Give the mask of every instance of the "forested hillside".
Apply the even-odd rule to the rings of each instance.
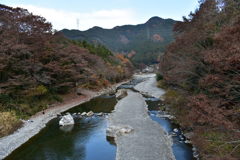
[[[4,5],[0,5],[0,137],[12,131],[21,124],[19,118],[25,118],[34,114],[39,111],[47,108],[52,103],[56,101],[61,101],[61,94],[65,94],[74,91],[74,88],[100,89],[114,83],[118,82],[131,76],[132,66],[128,59],[123,56],[115,56],[107,49],[103,46],[99,45],[94,45],[66,39],[59,33],[54,33],[51,24],[47,22],[43,17],[37,16],[30,13],[26,10],[21,8],[12,8]]]
[[[176,41],[169,46],[160,63],[160,69],[163,76],[164,80],[160,82],[161,87],[167,85],[171,88],[166,95],[166,101],[173,107],[173,111],[177,116],[182,124],[186,127],[186,131],[194,131],[193,143],[200,149],[201,155],[203,159],[213,160],[220,159],[225,160],[240,159],[240,0],[201,0],[199,9],[192,13],[188,17],[184,17],[183,22],[179,22],[175,25],[174,29],[177,33]]]
[[[98,27],[94,27],[86,31],[73,30],[69,30],[65,29],[61,31],[66,37],[72,39],[77,40],[81,40],[81,41],[85,40],[91,43],[104,45],[114,52],[123,54],[127,55],[131,58],[133,62],[138,63],[143,63],[148,64],[157,62],[157,57],[162,54],[165,50],[166,45],[173,41],[174,37],[173,36],[173,25],[177,22],[171,19],[164,19],[157,17],[153,17],[144,24],[132,25],[118,26],[112,29],[105,29]]]

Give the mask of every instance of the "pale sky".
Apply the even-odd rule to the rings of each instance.
[[[75,29],[86,30],[94,26],[99,26],[103,28],[112,28],[116,26],[128,24],[139,24],[144,23],[150,18],[154,16],[158,16],[164,18],[171,18],[177,20],[182,20],[182,16],[187,16],[190,12],[195,10],[198,6],[198,0],[0,0],[0,3],[6,5],[14,7],[21,7],[27,9],[34,14],[39,15],[45,17],[48,21],[52,23],[54,29],[60,30],[64,28],[71,29]],[[79,27],[77,27],[77,18],[79,21]]]

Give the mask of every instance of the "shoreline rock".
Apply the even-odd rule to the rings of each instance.
[[[127,96],[127,90],[125,89],[119,89],[116,94],[116,98],[119,100]]]
[[[90,111],[85,115],[89,117],[90,117],[94,115],[94,112]]]
[[[64,116],[60,119],[59,124],[60,126],[64,126],[73,125],[75,124],[73,117],[72,118],[71,114],[68,114]]]

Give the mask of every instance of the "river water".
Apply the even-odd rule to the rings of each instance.
[[[114,160],[116,153],[116,147],[113,139],[106,138],[107,118],[108,114],[113,110],[117,102],[115,96],[103,95],[73,108],[67,111],[73,115],[75,121],[75,125],[69,127],[61,128],[58,124],[60,117],[51,120],[41,132],[32,138],[26,143],[21,146],[6,158],[6,160]],[[149,113],[150,117],[161,125],[170,135],[176,127],[179,131],[173,138],[173,151],[177,160],[190,160],[194,159],[192,155],[192,148],[190,144],[185,144],[180,130],[177,125],[172,124],[170,120],[166,118],[161,118],[157,115],[164,114],[159,109],[161,104],[161,100],[148,97],[145,98],[148,105]],[[95,113],[103,112],[104,114],[100,116],[95,115],[91,117],[82,117],[75,113],[89,112],[87,111],[92,111]],[[143,80],[137,79],[121,86],[118,88],[125,88],[134,89],[132,87]]]
[[[106,114],[102,116],[97,116],[81,118],[77,116],[74,116],[75,124],[73,127],[67,128],[61,128],[58,124],[60,117],[56,118],[49,122],[45,128],[38,134],[32,138],[26,143],[16,150],[5,159],[8,160],[100,160],[115,160],[116,147],[112,141],[106,137],[106,132],[107,122],[106,118],[107,114]],[[94,111],[94,113],[101,112],[108,113],[112,111],[114,107],[117,102],[115,97],[111,96],[100,96],[67,111],[71,113]]]
[[[180,127],[176,124],[172,123],[170,119],[166,118],[162,118],[161,115],[167,114],[158,109],[162,107],[162,101],[151,97],[152,98],[146,98],[146,102],[148,106],[149,114],[152,120],[153,120],[160,124],[164,131],[171,135],[173,135],[175,136],[172,136],[173,142],[173,147],[172,145],[174,155],[175,155],[176,160],[192,160],[194,159],[192,149],[192,145],[188,144],[185,143],[186,138],[184,136],[181,131]],[[172,131],[177,128],[177,132]]]

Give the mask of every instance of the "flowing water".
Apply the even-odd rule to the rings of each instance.
[[[51,120],[42,131],[20,147],[7,157],[6,160],[115,160],[116,148],[113,139],[106,138],[107,119],[106,121],[107,113],[111,112],[117,102],[115,96],[111,96],[103,95],[73,108],[67,111],[73,115],[75,122],[75,126],[63,127],[59,127],[58,123],[60,119],[60,117]],[[149,114],[152,119],[160,124],[167,133],[172,134],[174,129],[177,127],[178,131],[173,138],[173,151],[177,160],[193,160],[192,146],[184,143],[185,137],[181,133],[179,126],[173,124],[170,119],[158,117],[164,114],[160,109],[163,103],[158,99],[145,96],[146,102],[148,104]],[[119,87],[118,89],[123,88],[135,90],[133,88],[136,84],[142,81],[142,79],[135,79]],[[89,111],[96,113],[104,112],[103,116],[97,116],[97,114],[91,117],[83,117],[76,113],[88,112]]]
[[[148,106],[149,114],[152,120],[153,120],[159,123],[164,130],[166,132],[170,135],[174,135],[173,138],[173,147],[172,145],[174,155],[175,155],[176,160],[192,160],[194,159],[192,149],[192,145],[185,143],[186,139],[182,133],[182,132],[178,125],[175,124],[171,122],[172,121],[168,118],[162,118],[163,115],[166,115],[166,113],[160,110],[161,106],[163,106],[162,101],[158,99],[150,97],[149,99],[149,97],[145,99]],[[174,128],[176,132],[174,132]]]

